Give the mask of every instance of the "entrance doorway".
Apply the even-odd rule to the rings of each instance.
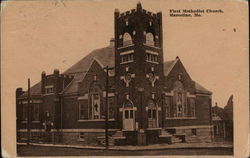
[[[124,104],[123,105],[123,109],[122,107],[123,113],[123,130],[127,130],[131,131],[135,130],[135,109],[133,104],[131,100],[129,99],[128,98]]]
[[[151,128],[157,128],[157,122],[156,109],[148,109],[148,127]]]
[[[148,117],[148,128],[157,128],[158,126],[158,115],[157,104],[152,100],[150,100],[148,106],[148,111],[147,109]]]
[[[135,116],[133,108],[126,108],[125,110],[124,108],[123,117],[123,129],[126,130],[132,130],[136,129],[134,127],[135,121],[134,117],[135,119],[134,114]]]

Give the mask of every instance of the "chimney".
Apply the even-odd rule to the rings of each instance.
[[[112,37],[110,40],[110,47],[114,47],[115,41],[114,37],[113,39]]]
[[[54,69],[54,70],[53,74],[59,76],[60,72],[59,73],[59,69]]]

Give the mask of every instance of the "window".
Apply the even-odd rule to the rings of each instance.
[[[152,33],[148,32],[146,35],[146,45],[154,46],[154,35]]]
[[[152,118],[152,114],[151,109],[148,109],[148,118]]]
[[[127,110],[125,110],[125,118],[128,119],[129,117],[129,111]]]
[[[169,119],[170,115],[170,97],[165,97],[165,101],[166,113],[166,117],[168,117]]]
[[[114,111],[114,97],[109,97],[109,101],[108,99],[109,105],[109,119],[113,119],[115,114]]]
[[[197,130],[196,129],[192,129],[192,135],[196,136],[197,134]]]
[[[158,63],[158,55],[147,53],[146,54],[146,61],[156,63]]]
[[[181,92],[178,92],[176,98],[177,96],[177,116],[179,117],[183,117],[184,115],[183,108],[183,104],[184,104],[182,100],[182,96],[183,97]]]
[[[130,118],[131,118],[135,117],[133,115],[133,110],[130,110]]]
[[[22,114],[22,120],[26,120],[24,121],[28,120],[28,105],[27,104],[23,104],[23,108],[22,111],[23,109]]]
[[[39,121],[39,104],[34,104],[33,109],[33,121]]]
[[[85,141],[85,137],[83,132],[80,132],[79,135],[79,141]]]
[[[100,119],[100,98],[99,94],[93,94],[92,97],[92,105],[93,119]]]
[[[88,106],[86,102],[80,101],[79,104],[79,120],[84,120],[88,119]]]
[[[176,81],[174,84],[174,103],[176,106],[176,110],[175,110],[177,118],[178,117],[185,117],[187,116],[187,112],[186,93],[183,87],[183,85],[180,81]]]
[[[134,54],[133,53],[129,54],[121,55],[121,63],[133,62],[134,58]]]
[[[130,34],[126,32],[125,34],[124,32],[123,39],[123,46],[128,46],[133,44],[132,38],[131,38]]]
[[[191,117],[195,117],[195,101],[192,97],[190,100],[190,107],[191,113]]]
[[[156,109],[152,110],[152,114],[153,118],[156,118],[156,110],[154,110]]]
[[[53,85],[48,85],[50,86],[45,86],[45,94],[50,94],[54,92],[54,88]]]

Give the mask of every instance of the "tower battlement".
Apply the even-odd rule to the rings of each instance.
[[[162,13],[160,12],[155,13],[145,10],[146,9],[142,9],[142,7],[140,1],[137,5],[136,9],[133,9],[120,13],[118,9],[115,9],[115,13],[117,13],[117,17],[120,18],[125,18],[131,16],[132,16],[137,12],[141,12],[149,16],[151,16],[155,18],[158,18],[156,17],[160,18],[161,16],[158,15]]]

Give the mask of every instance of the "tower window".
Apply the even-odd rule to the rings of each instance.
[[[152,33],[148,32],[147,34],[146,32],[146,43],[145,41],[146,45],[153,46],[155,45],[154,40],[154,35]]]
[[[133,44],[132,38],[130,34],[126,32],[125,34],[124,32],[123,39],[123,46],[128,46]]]
[[[146,61],[149,62],[158,63],[158,55],[155,55],[150,53],[146,53]]]
[[[134,54],[132,53],[129,54],[121,55],[121,63],[124,63],[133,62],[134,58]]]

